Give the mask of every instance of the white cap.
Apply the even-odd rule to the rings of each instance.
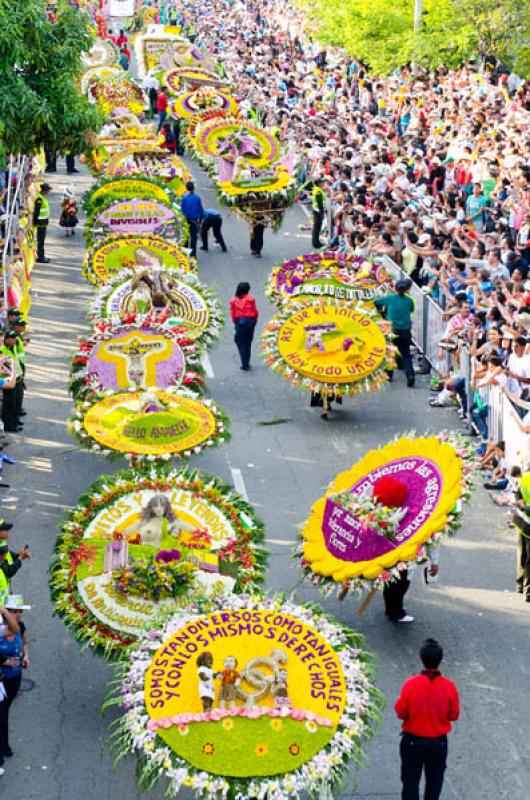
[[[3,606],[9,611],[28,610],[32,609],[30,605],[24,604],[24,599],[22,595],[9,595],[5,601]]]

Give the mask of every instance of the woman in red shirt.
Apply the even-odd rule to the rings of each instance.
[[[241,370],[246,371],[250,370],[250,364],[251,346],[254,334],[255,327],[259,316],[255,300],[250,294],[250,284],[247,282],[240,282],[236,288],[235,295],[230,301],[229,305],[231,317],[235,326],[235,333],[234,340],[239,352],[241,363]]]

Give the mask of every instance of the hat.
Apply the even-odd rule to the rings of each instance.
[[[18,335],[17,335],[16,331],[9,329],[11,330],[6,330],[4,333],[4,338],[17,338]]]
[[[402,162],[400,162],[396,164],[395,169],[397,171],[401,171],[406,172],[407,170],[407,165]]]
[[[0,518],[0,530],[10,530],[13,528],[13,524],[11,523],[6,522],[4,519]]]
[[[23,317],[19,316],[19,318],[13,322],[13,325],[16,326],[26,326],[27,324],[27,322]]]
[[[412,286],[412,282],[410,279],[406,278],[400,278],[395,284],[395,286],[396,290],[401,291],[406,291]]]
[[[64,196],[70,199],[75,199],[75,189],[74,185],[71,183],[63,187],[62,191]]]
[[[48,192],[52,190],[52,186],[49,184],[45,182],[46,183],[41,184],[40,191],[43,192]]]
[[[22,595],[16,595],[12,594],[7,597],[4,603],[4,608],[11,611],[26,610],[31,610],[31,606],[24,603],[24,599]]]
[[[15,316],[21,316],[21,312],[22,313],[17,307],[12,307],[8,309],[8,315]]]

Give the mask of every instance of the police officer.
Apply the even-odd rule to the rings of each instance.
[[[2,355],[12,360],[14,366],[15,378],[15,386],[4,385],[3,390],[2,419],[4,423],[4,429],[8,432],[19,432],[23,429],[19,419],[22,410],[24,391],[24,369],[17,335],[13,330],[5,331],[4,338],[4,343],[0,350]]]
[[[204,209],[204,217],[201,230],[202,245],[201,250],[208,251],[208,233],[211,228],[212,230],[215,241],[220,245],[223,252],[227,252],[227,248],[221,231],[222,230],[223,220],[220,212],[215,209],[208,209]]]
[[[44,247],[45,243],[47,229],[50,214],[48,196],[52,188],[49,184],[43,183],[39,192],[36,196],[33,213],[33,224],[37,230],[37,263],[49,263],[50,259],[45,257],[45,251]]]
[[[516,507],[513,521],[518,531],[517,552],[516,591],[523,594],[525,600],[530,603],[530,472],[526,471],[521,477],[516,497]]]
[[[312,198],[313,226],[312,231],[312,245],[313,249],[319,249],[323,246],[320,240],[321,231],[327,208],[327,200],[326,195],[322,187],[322,178],[317,178],[313,181]]]
[[[24,548],[18,553],[11,551],[8,546],[7,541],[9,533],[13,526],[12,523],[8,523],[0,518],[0,606],[3,606],[6,599],[10,592],[10,583],[11,579],[18,571],[22,565],[22,561],[31,558],[31,553],[29,548]]]
[[[412,388],[415,384],[415,376],[412,358],[410,351],[412,340],[411,328],[413,315],[415,306],[414,301],[407,293],[413,284],[409,278],[400,278],[395,285],[396,293],[375,299],[374,304],[379,311],[385,311],[387,320],[392,323],[392,330],[395,336],[394,343],[397,347],[403,364],[407,380],[407,387]]]

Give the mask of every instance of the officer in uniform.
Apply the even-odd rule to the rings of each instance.
[[[49,184],[43,183],[40,190],[35,199],[33,214],[33,224],[37,230],[37,263],[49,263],[50,259],[46,257],[44,248],[48,223],[50,214],[49,208],[48,195],[52,188]]]
[[[15,383],[14,387],[3,386],[3,392],[2,417],[5,431],[10,432],[19,432],[23,429],[19,420],[22,409],[24,393],[24,369],[17,335],[14,330],[5,331],[4,338],[4,343],[0,350],[2,355],[11,359],[14,365],[15,375]]]
[[[515,512],[513,520],[514,524],[518,530],[517,553],[516,591],[523,594],[525,601],[530,603],[530,472],[525,472],[521,477],[517,493],[517,499]]]
[[[22,561],[31,557],[31,553],[29,548],[24,548],[18,553],[11,551],[8,546],[7,541],[9,533],[13,526],[12,523],[8,523],[0,518],[0,607],[3,606],[6,599],[10,593],[10,580],[18,571],[22,565]]]
[[[312,198],[313,226],[312,231],[312,245],[313,249],[321,249],[323,245],[320,240],[320,236],[327,208],[327,199],[324,191],[322,188],[322,178],[317,178],[313,181]]]

